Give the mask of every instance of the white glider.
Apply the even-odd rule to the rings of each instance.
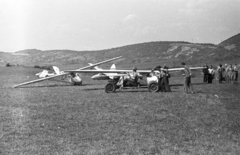
[[[92,64],[88,66],[83,67],[75,70],[72,70],[72,72],[71,73],[67,72],[64,71],[58,73],[60,74],[55,74],[48,77],[44,77],[40,79],[30,81],[15,85],[14,87],[13,85],[13,88],[17,88],[17,87],[30,84],[35,83],[42,81],[48,80],[51,79],[62,76],[62,77],[70,75],[72,75],[74,74],[70,74],[75,72],[74,71],[79,71],[87,69],[92,68],[101,64],[102,64],[113,61],[114,60],[120,59],[123,56],[118,56],[120,57],[117,57],[107,60],[93,64]],[[74,81],[75,77],[79,75],[74,75],[75,76],[71,78],[69,82],[74,83]],[[81,83],[81,79],[79,79],[81,77],[77,78],[76,79],[79,81],[80,80]],[[45,72],[44,74],[46,74]]]
[[[67,72],[72,73],[70,72],[77,73],[118,73],[118,74],[115,75],[117,76],[121,76],[122,73],[123,74],[134,72],[131,70],[67,70],[64,72]],[[142,74],[146,74],[151,73],[151,70],[137,70],[138,73]],[[170,71],[168,72],[175,71],[180,71],[185,69],[183,68],[171,68],[166,70]],[[190,67],[191,70],[203,69],[205,67]],[[119,74],[120,74],[121,75],[117,75]]]

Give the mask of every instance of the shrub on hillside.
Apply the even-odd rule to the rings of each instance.
[[[52,66],[46,66],[48,65],[44,66],[40,66],[40,69],[51,70],[52,70]]]
[[[40,66],[36,65],[34,65],[34,68],[40,68]]]
[[[7,62],[6,67],[11,67],[16,65],[8,63]]]
[[[47,70],[52,70],[52,66],[50,65],[46,65],[42,66],[38,65],[34,65],[34,68],[44,69]]]
[[[8,63],[7,62],[6,67],[11,67],[10,63]]]

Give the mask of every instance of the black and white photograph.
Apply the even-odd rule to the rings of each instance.
[[[240,88],[239,84],[240,54],[240,0],[0,0],[0,155],[240,155]]]

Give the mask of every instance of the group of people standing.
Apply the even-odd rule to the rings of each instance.
[[[212,83],[213,80],[215,76],[215,70],[214,70],[212,65],[210,65],[210,68],[207,64],[207,63],[202,67],[206,67],[202,69],[204,70],[202,70],[204,75],[203,78],[203,82],[208,83]]]
[[[238,71],[237,64],[233,65],[231,64],[229,65],[225,64],[224,66],[221,64],[220,63],[216,70],[214,70],[212,65],[211,64],[209,68],[207,64],[206,64],[202,67],[206,67],[203,70],[203,74],[204,74],[203,78],[203,82],[212,83],[212,81],[215,77],[215,74],[217,74],[216,79],[220,82],[218,83],[222,83],[222,81],[226,81],[228,83],[233,83],[237,81],[238,79]]]
[[[159,86],[160,92],[171,92],[170,86],[169,85],[169,81],[170,75],[168,71],[168,67],[166,65],[162,66],[164,67],[158,66],[155,68],[151,70],[151,74],[155,74],[153,75],[157,74],[153,71],[158,71],[158,75],[157,75],[159,78]]]
[[[213,79],[215,78],[215,74],[217,74],[216,78],[219,82],[220,83],[225,80],[228,83],[232,83],[238,80],[238,71],[237,64],[233,65],[229,65],[225,64],[223,67],[220,63],[216,70],[214,69],[212,65],[208,66],[207,63],[202,67],[204,67],[202,71],[203,71],[204,76],[203,77],[203,82],[212,83]],[[158,76],[159,80],[159,88],[161,92],[171,92],[171,90],[169,85],[169,81],[170,75],[168,69],[168,68],[165,64],[163,67],[159,66],[156,66],[158,67],[152,69],[150,74],[155,76]],[[190,68],[187,66],[185,62],[182,62],[181,65],[183,66],[184,78],[184,91],[187,93],[194,93],[191,81],[191,76],[192,76]],[[135,79],[132,81],[136,82],[139,77],[141,78],[142,76],[137,72],[137,68],[135,66],[133,69],[133,77],[130,79]],[[156,71],[157,71],[159,72],[155,72]]]
[[[159,77],[159,81],[158,84],[159,82],[160,91],[163,92],[171,92],[170,86],[169,85],[169,81],[170,75],[168,71],[168,68],[165,64],[164,67],[158,66],[156,68],[152,69],[151,75],[156,75],[156,72],[153,71],[159,71],[159,74],[157,76]],[[183,69],[184,75],[183,73],[184,77],[184,91],[187,93],[192,93],[193,95],[193,89],[191,81],[191,72],[190,68],[185,64],[187,63],[182,62],[181,65],[183,66],[184,70]]]

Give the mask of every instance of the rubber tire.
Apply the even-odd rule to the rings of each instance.
[[[148,90],[151,92],[158,92],[159,90],[159,86],[157,82],[151,82],[148,87]]]
[[[107,93],[111,93],[115,92],[116,88],[115,84],[113,83],[108,83],[105,87],[105,92]]]

